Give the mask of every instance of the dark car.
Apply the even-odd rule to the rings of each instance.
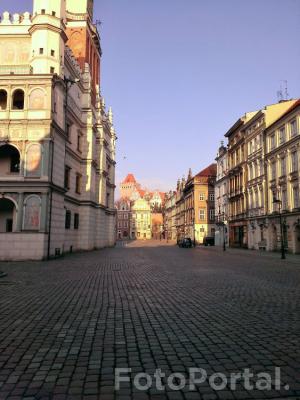
[[[193,243],[191,239],[192,238],[183,238],[178,241],[178,246],[184,248],[189,248],[193,247]]]
[[[206,246],[213,246],[215,245],[215,241],[214,237],[210,237],[208,236],[204,238],[203,243]]]

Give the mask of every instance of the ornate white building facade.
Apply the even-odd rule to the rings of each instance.
[[[106,111],[104,101],[100,94],[100,63],[101,55],[100,38],[93,20],[93,0],[75,0],[34,0],[32,16],[28,12],[23,15],[4,13],[0,26],[0,237],[0,260],[44,259],[58,256],[68,252],[112,246],[115,242],[115,215],[114,202],[115,180],[115,152],[116,138],[111,110]]]
[[[224,240],[226,245],[228,245],[228,154],[227,149],[222,142],[220,147],[216,158],[217,168],[217,173],[215,187],[215,216],[216,224],[215,241],[215,245],[219,246],[224,245]]]

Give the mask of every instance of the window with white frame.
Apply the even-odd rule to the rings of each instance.
[[[215,210],[214,209],[210,209],[209,212],[210,220],[213,221],[215,217]]]
[[[205,199],[205,193],[201,192],[199,195],[199,199],[200,201],[204,201]]]
[[[290,136],[292,137],[296,136],[297,132],[297,124],[296,120],[294,120],[290,122]]]
[[[215,194],[214,193],[210,193],[209,196],[210,201],[214,201],[215,199]]]
[[[206,213],[205,212],[206,210],[202,208],[203,209],[199,209],[199,219],[201,220],[205,220]]]

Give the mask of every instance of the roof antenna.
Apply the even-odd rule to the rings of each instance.
[[[280,89],[277,93],[278,102],[285,101],[287,101],[289,99],[288,86],[288,81],[286,80],[281,80],[280,83]],[[281,84],[284,84],[284,90],[283,87],[282,87],[283,85]]]
[[[278,102],[284,101],[283,100],[283,95],[282,86],[280,82],[280,90],[277,91],[277,98]]]
[[[288,89],[288,81],[286,80],[283,81],[285,85],[285,90],[284,94],[285,96],[285,100],[288,100],[289,96]]]

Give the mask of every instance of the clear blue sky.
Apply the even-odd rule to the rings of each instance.
[[[287,80],[290,97],[298,97],[300,93],[300,5],[299,0],[106,0],[96,0],[95,18],[102,21],[101,32],[103,52],[102,69],[102,89],[107,105],[112,105],[115,115],[115,123],[118,135],[118,159],[117,180],[121,179],[129,172],[133,172],[140,181],[146,185],[168,190],[175,187],[177,178],[187,173],[189,166],[195,173],[214,160],[219,143],[226,131],[240,115],[247,111],[254,110],[277,101],[277,94],[281,80]],[[5,0],[0,0],[1,11],[9,7],[10,11],[31,9],[31,1],[19,0],[9,3]]]

